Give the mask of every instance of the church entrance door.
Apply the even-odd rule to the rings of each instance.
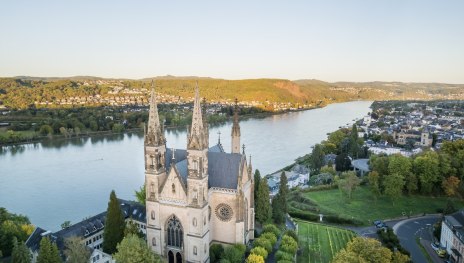
[[[170,263],[174,263],[174,255],[172,251],[169,251],[168,254],[168,262]]]
[[[178,251],[176,254],[176,263],[182,263],[183,261],[182,260],[182,256]]]

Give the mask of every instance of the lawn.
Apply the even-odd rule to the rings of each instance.
[[[352,231],[330,226],[302,221],[297,220],[298,226],[298,234],[300,247],[302,248],[302,253],[298,256],[297,261],[299,263],[321,263],[330,262],[337,252],[346,246],[346,244],[356,235]]]
[[[310,192],[304,193],[305,196],[315,202],[322,213],[335,214],[347,218],[352,218],[357,219],[366,224],[371,224],[372,221],[378,219],[389,219],[401,217],[405,215],[416,215],[426,213],[436,213],[437,209],[441,209],[445,208],[448,198],[444,197],[407,196],[405,194],[393,203],[388,197],[381,197],[376,200],[367,187],[360,187],[353,192],[352,199],[349,201],[342,195],[338,189]],[[464,207],[464,202],[453,198],[453,204],[456,209]]]

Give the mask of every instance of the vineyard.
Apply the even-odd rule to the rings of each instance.
[[[298,257],[297,263],[326,263],[330,262],[337,252],[346,246],[346,244],[356,235],[352,231],[330,226],[302,221],[297,221],[298,225],[298,230],[299,242],[302,252]]]

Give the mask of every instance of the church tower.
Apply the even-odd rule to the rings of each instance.
[[[231,140],[232,140],[231,144],[232,148],[231,152],[234,153],[240,153],[240,128],[238,118],[238,102],[236,98],[235,100],[235,105],[234,110],[233,123],[231,135]]]
[[[145,129],[144,142],[145,166],[145,182],[146,200],[147,222],[147,240],[152,240],[159,243],[161,239],[161,235],[159,223],[160,206],[159,205],[159,193],[160,187],[166,179],[166,164],[165,160],[166,156],[166,140],[165,140],[163,128],[160,124],[153,81],[150,100],[148,125]],[[157,254],[162,254],[162,251],[158,245],[154,250]]]
[[[210,239],[210,226],[208,216],[209,211],[208,206],[209,203],[208,196],[208,129],[206,119],[205,110],[201,107],[198,83],[195,90],[195,95],[192,119],[192,124],[188,132],[187,151],[187,193],[188,213],[191,223],[187,237],[189,246],[188,250],[190,255],[193,250],[193,256],[199,256],[203,263],[209,256],[208,252]]]

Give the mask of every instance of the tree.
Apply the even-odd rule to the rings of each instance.
[[[131,234],[123,239],[117,246],[117,251],[114,255],[114,259],[118,262],[131,263],[156,263],[161,262],[160,258],[153,253],[144,240],[136,236]]]
[[[343,178],[338,181],[338,185],[340,190],[347,195],[348,199],[352,199],[352,193],[359,185],[361,181],[357,176],[355,172],[351,171],[347,172],[342,173],[341,177]]]
[[[224,259],[228,260],[231,263],[240,263],[244,260],[243,259],[245,252],[234,246],[230,246],[226,248],[225,247],[223,258]]]
[[[110,195],[110,200],[108,206],[105,225],[104,232],[103,250],[105,253],[112,254],[116,252],[116,247],[119,242],[123,239],[125,226],[124,216],[121,210],[119,202],[113,189]]]
[[[451,176],[442,181],[442,187],[446,195],[450,197],[455,196],[457,192],[460,182],[460,181],[457,177],[453,176]]]
[[[283,171],[280,176],[280,184],[278,193],[280,197],[281,205],[282,205],[281,208],[282,209],[284,214],[288,212],[287,199],[288,191],[289,193],[288,182],[287,177]]]
[[[269,220],[269,217],[271,213],[271,209],[269,201],[269,189],[266,176],[260,180],[260,182],[257,199],[255,199],[256,205],[256,221],[257,221],[262,224]]]
[[[83,243],[82,239],[77,237],[71,237],[66,239],[65,240],[65,249],[64,253],[66,257],[66,262],[75,263],[85,263],[89,262],[90,252]]]
[[[62,262],[59,254],[58,249],[55,243],[52,243],[48,237],[43,237],[40,242],[40,246],[38,255],[37,259],[37,263],[58,263]]]
[[[353,124],[350,135],[349,140],[349,152],[352,157],[356,159],[357,159],[359,154],[361,150],[361,148],[358,141],[359,139],[358,132],[356,124]]]
[[[222,257],[223,257],[224,249],[222,245],[220,244],[212,244],[210,247],[209,253],[211,262],[214,263],[219,262]]]
[[[71,222],[68,220],[66,221],[65,221],[61,224],[61,228],[64,229],[65,229],[71,226]]]
[[[439,161],[438,154],[434,152],[429,151],[424,154],[415,158],[414,163],[414,170],[418,177],[420,184],[420,189],[421,193],[425,194],[429,194],[432,192],[433,186],[439,182],[440,180]]]
[[[389,175],[384,179],[384,191],[385,195],[391,198],[393,204],[402,194],[402,190],[404,186],[405,182],[404,181],[404,177],[400,174],[395,174],[397,173]]]
[[[317,174],[319,173],[321,168],[324,164],[324,157],[325,157],[323,149],[321,145],[320,144],[316,144],[313,149],[310,158],[310,163],[313,174]]]
[[[396,174],[402,177],[404,181],[404,185],[406,185],[406,188],[409,194],[411,194],[417,190],[417,180],[416,176],[412,173],[412,164],[410,158],[402,156],[398,154],[396,155],[392,155],[389,159],[388,169],[389,175]]]
[[[339,251],[335,256],[333,260],[334,263],[348,263],[367,262],[386,263],[390,263],[392,259],[392,252],[387,248],[382,246],[381,242],[375,239],[371,238],[356,237],[348,243],[346,248]]]
[[[146,204],[146,186],[144,182],[144,185],[140,187],[138,191],[136,189],[135,191],[135,195],[138,202],[144,205]]]
[[[39,130],[39,133],[42,135],[49,135],[53,134],[53,128],[49,125],[42,125]]]
[[[377,200],[377,198],[381,195],[380,186],[380,181],[379,174],[377,171],[373,171],[369,173],[368,178],[369,183],[369,187],[375,199]]]
[[[278,193],[272,199],[271,205],[272,207],[272,218],[275,224],[283,224],[285,221],[284,202],[287,203],[283,200],[285,199]]]
[[[264,263],[265,261],[263,256],[258,254],[252,253],[248,256],[248,257],[246,261],[246,263]]]
[[[140,238],[144,238],[144,234],[140,231],[137,225],[137,224],[132,221],[128,221],[124,230],[124,236],[126,237],[132,234],[137,236]]]
[[[335,166],[337,171],[345,171],[349,170],[351,165],[351,161],[346,153],[342,153],[338,155],[337,156],[335,159]]]
[[[261,177],[260,173],[258,169],[256,169],[254,175],[254,200],[257,200],[258,196],[258,191],[260,183]]]
[[[14,263],[30,263],[31,261],[31,254],[24,242],[18,242],[16,238],[14,238],[13,241],[13,246],[11,262]]]

